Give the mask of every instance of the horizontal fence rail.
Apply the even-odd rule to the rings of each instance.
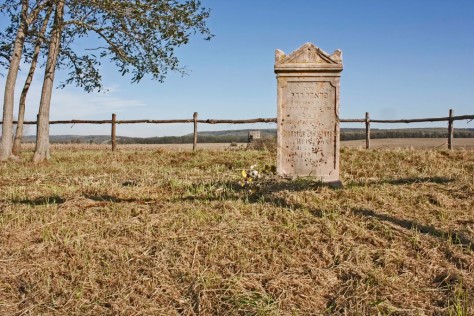
[[[383,120],[371,119],[370,122],[375,123],[407,123],[430,122],[434,122],[445,121],[454,120],[452,121],[461,120],[474,120],[474,115],[463,115],[461,116],[445,117],[435,118],[431,118],[409,119],[387,120]],[[367,119],[340,119],[339,121],[343,123],[365,123]]]
[[[375,123],[408,123],[431,122],[436,122],[454,120],[452,121],[463,120],[474,120],[474,115],[463,115],[459,116],[434,118],[406,119],[386,120],[371,119],[370,122]],[[244,119],[240,120],[226,119],[213,119],[197,120],[198,123],[211,124],[240,124],[263,123],[277,123],[277,118],[257,118],[255,119]],[[116,120],[115,124],[156,124],[179,123],[194,123],[194,119],[174,119],[172,120]],[[59,124],[111,124],[113,120],[55,120],[48,123],[52,125]],[[339,122],[344,123],[365,123],[367,119],[340,119]],[[24,124],[29,125],[36,125],[38,121],[24,121]],[[17,121],[13,121],[13,124],[17,124]],[[1,120],[0,125],[3,123]]]
[[[236,120],[230,119],[198,119],[198,113],[194,112],[193,118],[187,119],[155,120],[116,120],[116,114],[112,114],[112,120],[57,120],[48,122],[50,125],[63,124],[112,124],[111,137],[112,150],[115,150],[117,146],[116,133],[116,124],[164,124],[187,123],[194,123],[193,150],[197,149],[198,123],[205,124],[241,124],[264,123],[277,123],[277,118],[267,118],[245,119]],[[387,120],[370,119],[370,115],[367,111],[364,119],[338,119],[342,123],[365,123],[366,137],[366,148],[370,149],[370,123],[410,123],[435,122],[448,121],[448,148],[452,150],[452,143],[454,132],[453,122],[460,120],[474,120],[474,115],[468,115],[454,116],[451,108],[448,117],[427,118],[409,119]],[[23,124],[30,125],[37,125],[37,121],[24,121]],[[19,122],[13,121],[14,125]],[[4,122],[0,121],[0,125]]]
[[[276,118],[259,118],[255,119],[234,120],[230,119],[215,119],[197,120],[198,123],[213,124],[239,124],[262,123],[274,123],[278,122]],[[156,124],[179,123],[194,123],[194,119],[175,119],[173,120],[116,120],[114,124]],[[111,120],[59,120],[55,121],[51,121],[48,123],[52,125],[55,124],[110,124],[114,122]],[[24,121],[24,124],[31,125],[36,125],[38,121]],[[17,124],[17,121],[13,121],[14,124]],[[1,120],[0,124],[2,124]]]

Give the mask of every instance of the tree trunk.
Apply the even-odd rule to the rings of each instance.
[[[15,86],[21,60],[27,28],[27,20],[28,0],[22,0],[21,18],[21,22],[16,35],[13,52],[6,80],[4,96],[3,116],[2,133],[2,139],[0,145],[0,161],[4,161],[12,157],[13,135],[13,121],[14,99]]]
[[[42,38],[45,34],[51,13],[51,10],[49,10],[46,15],[41,29],[38,35],[38,38],[36,42],[32,59],[29,72],[22,91],[20,98],[19,105],[18,120],[13,147],[12,151],[14,155],[19,155],[21,152],[21,142],[23,137],[24,129],[24,120],[26,103],[26,99],[31,83],[33,79],[37,64],[41,46],[43,40]]]
[[[50,158],[49,145],[49,120],[51,97],[54,80],[55,70],[59,53],[61,36],[63,26],[64,12],[64,0],[60,0],[57,4],[55,14],[52,32],[49,46],[44,79],[41,96],[39,112],[36,145],[35,152],[33,158],[33,163],[39,163],[49,159]]]

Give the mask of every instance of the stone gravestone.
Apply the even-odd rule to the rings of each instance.
[[[277,122],[278,126],[277,147],[277,173],[282,176],[293,177],[311,177],[319,181],[340,185],[339,176],[339,158],[340,136],[339,122],[340,76],[343,69],[342,62],[342,54],[340,50],[336,50],[331,56],[313,44],[307,43],[291,54],[286,55],[280,50],[276,50],[275,63],[275,73],[277,74],[278,96]]]

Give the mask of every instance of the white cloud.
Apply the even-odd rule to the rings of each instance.
[[[51,103],[51,119],[82,119],[104,117],[109,117],[113,113],[119,113],[134,108],[146,106],[144,102],[138,99],[126,99],[118,97],[114,92],[98,93],[92,93],[88,94],[83,92],[79,92],[64,90],[56,90]]]
[[[135,111],[146,106],[146,103],[139,99],[135,98],[125,98],[120,96],[120,86],[113,86],[105,88],[105,92],[87,93],[76,88],[70,87],[63,89],[54,89],[51,104],[50,120],[95,119],[110,119],[111,113],[123,113],[129,111]],[[41,95],[42,82],[41,81],[42,69],[38,69],[37,78],[34,80],[28,93],[25,116],[27,120],[35,120]],[[18,103],[21,91],[26,78],[26,73],[20,72],[17,79],[15,94],[15,114],[18,113]],[[83,126],[79,129],[75,128],[75,133],[87,134],[90,133],[102,133],[106,131],[104,127],[88,125]],[[72,134],[69,126],[60,125],[52,127],[52,133],[57,134]],[[5,86],[5,77],[0,77],[0,92],[3,97]],[[3,98],[2,99],[2,108],[3,106]]]

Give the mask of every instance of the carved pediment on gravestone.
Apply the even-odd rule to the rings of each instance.
[[[311,43],[306,43],[291,54],[287,55],[281,50],[277,50],[275,54],[275,68],[293,68],[291,67],[300,68],[342,68],[342,53],[340,50],[336,50],[332,55],[330,55]]]

